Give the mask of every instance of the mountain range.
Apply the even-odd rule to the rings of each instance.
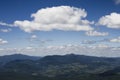
[[[1,66],[11,61],[18,60],[36,60],[40,59],[40,57],[32,56],[25,55],[18,53],[16,54],[8,55],[0,56],[0,66]]]
[[[115,58],[99,57],[89,56],[72,54],[62,55],[53,55],[49,56],[41,57],[28,56],[19,54],[13,54],[15,55],[4,56],[0,57],[0,62],[5,64],[0,67],[0,80],[120,80],[120,58]]]

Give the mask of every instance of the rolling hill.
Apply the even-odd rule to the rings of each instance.
[[[120,58],[111,58],[99,57],[87,56],[81,55],[69,54],[67,55],[60,56],[62,55],[60,55],[46,56],[42,58],[36,59],[38,60],[34,59],[33,60],[28,58],[29,59],[25,59],[13,60],[11,61],[6,63],[5,65],[0,68],[0,80],[13,80],[11,79],[20,80],[27,80],[25,79],[34,80],[68,80],[119,80],[120,78],[120,69],[119,71],[120,65]]]

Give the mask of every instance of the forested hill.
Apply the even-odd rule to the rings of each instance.
[[[35,80],[70,80],[105,80],[119,80],[120,78],[120,58],[111,58],[99,57],[87,56],[81,55],[70,54],[66,55],[61,56],[61,55],[46,56],[42,58],[30,59],[21,59],[13,60],[8,62],[0,68],[0,80]]]

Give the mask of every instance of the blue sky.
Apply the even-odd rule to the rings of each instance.
[[[6,55],[10,54],[19,53],[30,55],[40,56],[51,55],[57,54],[57,55],[73,53],[86,55],[97,56],[117,57],[120,56],[120,8],[120,0],[0,0],[0,51],[0,55]]]

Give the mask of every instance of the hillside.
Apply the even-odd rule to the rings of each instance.
[[[16,60],[37,60],[41,58],[39,57],[31,56],[20,54],[14,54],[10,55],[0,56],[0,66],[1,66],[9,62]]]
[[[0,80],[13,80],[11,79],[20,80],[40,80],[42,79],[47,80],[99,80],[119,80],[120,78],[120,69],[119,71],[120,65],[120,58],[110,58],[98,57],[88,56],[80,55],[71,54],[62,56],[58,55],[48,56],[38,59],[39,60],[32,60],[28,59],[24,60],[17,60],[11,61],[7,63],[1,68],[0,73]],[[114,73],[111,73],[112,72]]]

